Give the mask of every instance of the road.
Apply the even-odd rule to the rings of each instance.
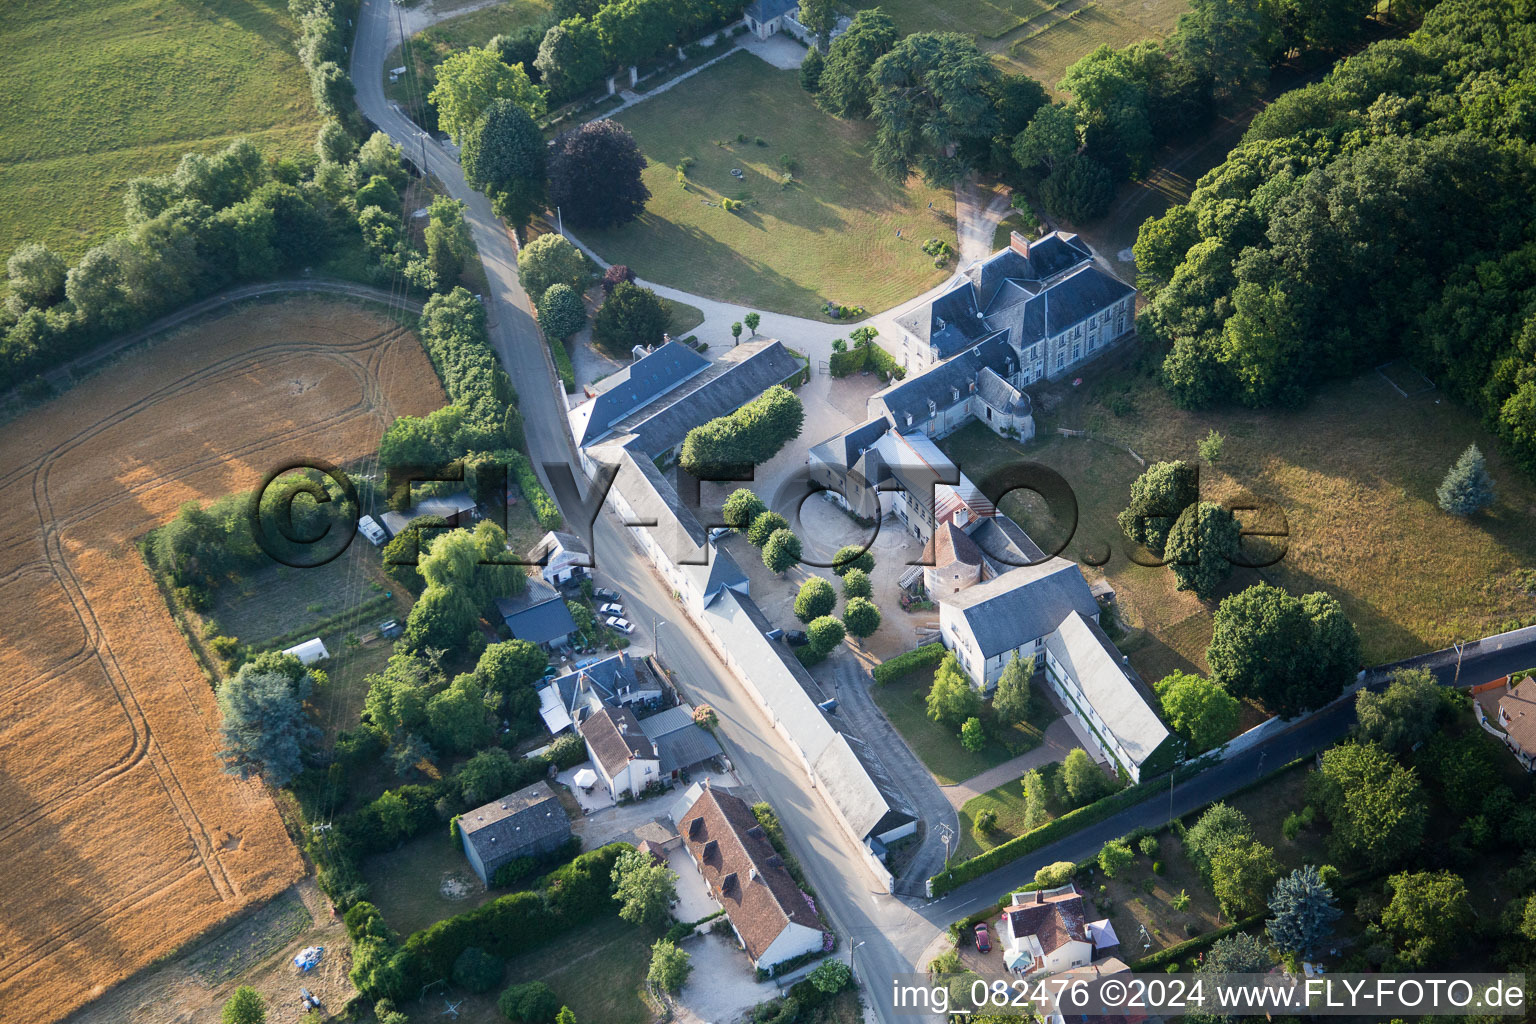
[[[872,890],[875,883],[847,846],[829,808],[808,787],[797,757],[787,748],[694,629],[683,610],[610,515],[604,513],[594,524],[594,558],[599,574],[630,597],[628,606],[645,629],[653,615],[659,625],[663,660],[676,671],[689,697],[709,703],[719,715],[722,740],[743,778],[774,805],[822,907],[849,950],[859,943],[852,962],[861,979],[876,982],[866,990],[881,1020],[894,1024],[885,978],[907,971],[935,934],[933,926],[898,899]],[[385,0],[364,0],[351,68],[361,111],[400,145],[407,158],[442,182],[449,195],[466,203],[465,215],[487,275],[492,344],[518,389],[529,449],[534,462],[575,463],[566,421],[563,395],[517,276],[515,244],[483,195],[469,188],[455,159],[386,101],[382,86],[383,61],[397,41],[397,10]]]
[[[722,741],[744,779],[777,808],[792,846],[835,929],[841,934],[876,1015],[887,1024],[898,1022],[890,1003],[889,978],[912,971],[949,921],[998,899],[1012,887],[1031,879],[1038,866],[1055,860],[1083,860],[1110,839],[1139,826],[1158,824],[1244,786],[1265,771],[1324,747],[1345,733],[1354,717],[1352,702],[1344,701],[1173,789],[1170,808],[1160,797],[1152,798],[932,902],[905,901],[872,890],[873,881],[846,845],[829,808],[808,787],[799,763],[699,636],[682,609],[610,515],[604,513],[594,523],[594,557],[599,575],[625,592],[642,631],[655,626],[663,660],[676,671],[688,696],[716,708]],[[517,276],[515,243],[483,195],[469,188],[455,159],[386,101],[382,87],[383,60],[397,41],[398,10],[385,0],[364,0],[351,71],[363,113],[400,144],[408,158],[441,181],[450,195],[466,203],[466,216],[487,273],[492,345],[518,388],[530,453],[536,462],[574,463],[562,392]],[[1496,678],[1536,660],[1536,629],[1467,650],[1460,668],[1461,681]],[[1457,669],[1441,657],[1433,667],[1443,682],[1450,682]]]

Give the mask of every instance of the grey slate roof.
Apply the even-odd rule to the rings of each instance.
[[[616,423],[711,366],[705,357],[677,342],[669,342],[647,356],[618,371],[603,382],[605,387],[592,401],[575,410],[582,422],[573,424],[576,444],[583,447],[601,438]]]
[[[542,780],[462,814],[459,819],[459,829],[485,862],[517,855],[517,851],[528,848],[552,836],[564,837],[570,834],[569,819],[554,792],[546,781]]]
[[[976,377],[976,393],[985,402],[993,408],[1010,415],[1028,415],[1031,411],[1031,401],[1027,395],[1009,383],[989,366],[984,366]]]
[[[536,564],[546,564],[548,558],[557,544],[565,552],[578,555],[589,555],[587,547],[577,535],[562,531],[551,531],[543,536],[526,554],[526,561]]]
[[[714,363],[709,373],[697,375],[687,386],[665,396],[665,403],[656,408],[648,407],[638,416],[629,417],[615,427],[616,433],[633,434],[632,445],[653,459],[682,442],[688,431],[710,420],[733,412],[774,385],[783,383],[803,369],[803,365],[777,340],[741,344]]]
[[[812,769],[820,785],[833,804],[841,810],[857,835],[866,839],[917,819],[874,751],[855,736],[840,732],[813,761]]]
[[[983,555],[994,574],[1000,575],[1014,568],[1045,561],[1045,554],[1022,529],[1008,517],[1000,513],[996,516],[985,518],[974,524],[969,533],[970,538],[982,551]]]
[[[524,592],[511,598],[496,598],[495,605],[514,638],[537,644],[549,643],[576,631],[576,626],[564,599],[556,589],[541,578],[531,576]]]
[[[617,698],[625,689],[660,692],[660,685],[646,672],[643,677],[627,654],[621,651],[607,657],[596,659],[556,678],[553,683],[559,688],[563,705],[569,710],[573,708],[578,682],[582,681],[595,692],[600,699],[606,701]]]
[[[693,721],[691,707],[679,705],[640,720],[640,728],[657,748],[662,774],[669,774],[675,770],[684,770],[723,754],[723,750],[714,735]]]
[[[765,22],[794,11],[798,8],[798,0],[754,0],[745,10],[745,15],[759,22]]]
[[[1075,563],[1056,557],[1037,565],[1012,569],[996,578],[944,597],[943,601],[957,609],[964,618],[984,657],[992,657],[1051,633],[1074,611],[1090,618],[1097,613],[1098,607],[1080,570]]]
[[[890,428],[889,422],[882,416],[877,416],[842,433],[811,447],[809,451],[826,463],[845,470],[856,464],[863,451],[876,443]]]
[[[1092,259],[1091,251],[1074,233],[1053,232],[1030,244],[1028,258],[1008,247],[994,254],[979,265],[969,268],[965,273],[976,289],[978,303],[983,310],[991,305],[1004,282],[1011,279],[1027,282],[1043,282]]]
[[[1096,713],[1138,767],[1171,735],[1154,709],[1155,697],[1096,623],[1074,611],[1046,641],[1047,649],[1056,662],[1071,675]]]
[[[408,512],[386,511],[379,518],[392,537],[396,536],[418,518],[431,515],[453,521],[454,516],[475,509],[476,503],[467,492],[457,492],[446,496],[423,498],[414,502]]]
[[[898,431],[918,430],[936,414],[929,411],[928,401],[932,400],[938,413],[956,404],[969,400],[971,383],[983,367],[989,367],[1002,376],[1010,376],[1017,371],[1017,357],[1002,333],[998,333],[948,360],[877,393],[870,400],[872,407],[885,409]],[[957,388],[959,392],[958,401],[953,394]],[[908,423],[906,417],[910,414],[912,421]]]

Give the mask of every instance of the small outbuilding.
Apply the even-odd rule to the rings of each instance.
[[[510,861],[524,857],[536,857],[553,853],[571,837],[569,818],[549,784],[543,780],[462,814],[457,820],[463,849],[471,867],[482,882],[488,885],[498,869]]]
[[[310,666],[318,662],[329,658],[329,653],[322,640],[317,637],[283,650],[281,654],[295,655],[305,667]]]

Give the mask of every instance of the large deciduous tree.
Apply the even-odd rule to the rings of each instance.
[[[518,254],[518,274],[523,287],[535,305],[541,300],[546,290],[555,284],[562,283],[581,294],[589,276],[588,263],[580,251],[561,235],[550,233],[539,236],[521,248]]]
[[[895,46],[900,36],[893,21],[877,8],[858,11],[847,30],[830,44],[819,79],[818,99],[827,110],[840,117],[851,118],[865,117],[869,114],[871,91],[870,72],[875,63]]]
[[[1430,671],[1424,668],[1404,668],[1396,671],[1386,689],[1380,694],[1363,688],[1356,694],[1356,713],[1359,735],[1364,740],[1375,743],[1395,754],[1405,754],[1419,743],[1429,740],[1436,733],[1445,703],[1438,683]]]
[[[932,685],[925,699],[928,718],[957,731],[967,719],[979,715],[982,705],[982,698],[959,665],[952,652],[944,657],[935,673]]]
[[[533,118],[525,109],[510,99],[499,98],[492,101],[483,114],[467,131],[462,145],[461,162],[467,182],[490,195],[497,214],[516,227],[521,227],[543,207],[546,191],[546,143]]]
[[[1256,698],[1270,711],[1287,718],[1323,705],[1336,696],[1358,668],[1359,640],[1335,599],[1318,591],[1298,599],[1262,582],[1223,600],[1215,615],[1212,641],[1206,653],[1213,678],[1235,696]]]
[[[879,608],[868,597],[853,597],[847,601],[844,612],[843,620],[849,634],[860,639],[866,638],[878,629],[881,622],[881,614]]]
[[[438,112],[439,125],[459,144],[496,99],[505,99],[524,109],[532,117],[542,116],[547,108],[544,90],[533,84],[524,67],[503,64],[497,52],[487,47],[471,47],[451,54],[438,65],[435,72],[437,81],[428,98]]]
[[[1224,743],[1236,729],[1240,715],[1240,704],[1219,683],[1196,675],[1175,672],[1157,682],[1154,687],[1159,697],[1164,715],[1175,730],[1190,743],[1189,754],[1198,754]]]
[[[637,346],[652,347],[661,344],[670,324],[670,312],[660,298],[652,291],[627,282],[622,282],[613,289],[595,315],[593,321],[593,336],[612,351],[627,353]]]
[[[1176,579],[1178,590],[1194,592],[1201,600],[1209,600],[1221,584],[1230,576],[1241,542],[1241,527],[1232,512],[1219,503],[1201,501],[1186,507],[1174,524],[1167,537],[1164,553]]]
[[[627,850],[615,860],[612,875],[614,887],[613,899],[620,903],[620,917],[631,924],[655,926],[667,918],[672,902],[676,899],[676,875],[664,864],[658,862],[648,854],[637,850]]]
[[[746,488],[738,488],[729,495],[722,508],[722,516],[726,525],[740,532],[745,532],[757,517],[767,510],[767,506],[756,493]]]
[[[1198,501],[1198,467],[1182,461],[1152,463],[1132,484],[1128,506],[1118,514],[1117,521],[1125,536],[1157,555],[1163,554],[1168,534],[1185,509]]]
[[[534,64],[552,95],[561,100],[571,99],[599,82],[607,67],[602,42],[596,29],[586,17],[578,15],[563,20],[549,29],[541,42]]]
[[[825,578],[812,575],[801,584],[794,603],[794,614],[802,623],[831,613],[836,606],[836,593],[833,587]]]
[[[537,305],[538,322],[546,337],[561,342],[583,329],[586,324],[586,312],[580,295],[568,285],[557,282],[546,290]]]
[[[772,533],[762,547],[762,559],[766,567],[773,572],[782,574],[800,562],[802,554],[802,545],[799,537],[788,529],[782,528]]]
[[[1420,871],[1393,875],[1386,882],[1392,898],[1381,914],[1382,925],[1398,940],[1402,968],[1421,970],[1436,964],[1459,942],[1463,940],[1474,919],[1464,879],[1449,871]]]
[[[1310,782],[1318,803],[1332,825],[1331,842],[1335,853],[1379,869],[1397,862],[1419,847],[1429,815],[1415,770],[1403,766],[1374,743],[1353,743],[1337,746],[1324,753],[1320,769]]]
[[[877,131],[872,155],[875,172],[890,182],[902,184],[916,170],[930,186],[950,186],[968,170],[958,147],[990,138],[996,121],[990,91],[1001,77],[996,67],[969,37],[956,33],[916,33],[903,39],[888,53],[878,59],[871,70],[871,116]]]
[[[561,215],[576,227],[606,229],[628,223],[641,215],[651,194],[641,178],[646,161],[632,135],[616,121],[605,119],[587,123],[556,138],[549,159],[550,201],[559,207]]]

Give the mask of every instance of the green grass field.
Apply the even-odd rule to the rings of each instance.
[[[980,751],[972,752],[962,746],[956,731],[927,718],[925,700],[935,672],[931,669],[919,669],[872,688],[870,692],[886,717],[941,785],[951,785],[973,777],[1030,750],[1039,743],[1048,718],[1015,726],[1018,736],[1013,751],[992,739]]]
[[[122,224],[121,195],[129,178],[171,170],[185,151],[213,151],[243,135],[269,151],[293,152],[310,147],[319,119],[311,101],[309,82],[295,55],[285,0],[203,0],[189,4],[157,0],[94,0],[89,5],[57,0],[16,0],[0,6],[0,92],[7,100],[0,131],[0,255],[27,241],[38,240],[72,258]]]
[[[1435,390],[1405,400],[1375,372],[1326,386],[1301,410],[1184,411],[1174,407],[1153,376],[1138,369],[1128,355],[1085,368],[1081,388],[1064,383],[1035,391],[1060,403],[1037,419],[1037,440],[1018,446],[974,423],[941,443],[974,481],[1005,460],[1031,459],[1058,470],[1076,491],[1078,520],[1064,558],[1111,555],[1103,573],[1117,590],[1118,617],[1131,633],[1121,644],[1142,676],[1154,681],[1173,669],[1204,671],[1213,607],[1175,589],[1171,571],[1130,563],[1115,520],[1141,467],[1126,446],[1148,461],[1195,457],[1195,443],[1213,427],[1226,437],[1224,454],[1214,467],[1202,465],[1201,495],[1211,501],[1245,494],[1266,500],[1282,511],[1288,536],[1285,556],[1271,568],[1234,571],[1221,596],[1263,579],[1296,594],[1322,589],[1337,597],[1360,633],[1364,663],[1378,664],[1536,621],[1536,534],[1528,528],[1536,505],[1536,484],[1497,452],[1496,444],[1471,413]],[[1482,447],[1500,491],[1490,511],[1463,521],[1439,512],[1433,494],[1449,464],[1473,441]],[[1017,491],[1002,504],[1048,551],[1067,534],[1035,500]],[[1056,426],[1093,431],[1094,439],[1057,436]],[[1251,529],[1262,525],[1252,513],[1243,515]]]
[[[1143,39],[1165,37],[1187,5],[1186,0],[973,0],[967,3],[939,4],[926,0],[859,0],[858,7],[879,7],[892,18],[902,33],[925,31],[954,31],[971,35],[1008,72],[1028,74],[1053,91],[1067,67],[1102,43],[1117,47]]]
[[[626,263],[645,279],[761,309],[817,317],[824,300],[880,311],[925,290],[948,276],[920,251],[925,238],[936,237],[955,243],[953,193],[920,186],[897,188],[874,177],[869,160],[870,127],[864,122],[843,122],[822,112],[799,86],[795,72],[777,70],[751,54],[739,53],[619,115],[650,161],[644,176],[653,196],[642,219],[617,230],[580,232],[581,237],[611,262]],[[693,158],[687,190],[676,182],[675,167],[687,157]],[[747,200],[746,209],[732,214],[719,206],[722,197]],[[785,187],[782,157],[792,160],[795,182]],[[733,167],[743,171],[743,181],[731,177]]]

